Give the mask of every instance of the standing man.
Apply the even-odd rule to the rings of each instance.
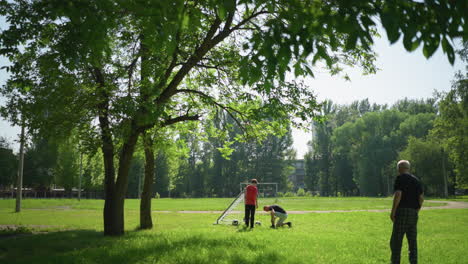
[[[401,160],[397,163],[397,167],[399,174],[395,180],[394,189],[394,194],[393,205],[390,217],[393,223],[393,229],[390,243],[391,251],[392,251],[391,260],[392,264],[400,263],[401,250],[403,237],[406,234],[408,242],[409,252],[409,260],[411,264],[417,264],[417,228],[418,214],[424,200],[422,187],[419,179],[410,173],[410,163],[406,160]]]
[[[257,199],[258,193],[257,183],[258,183],[256,179],[252,179],[250,184],[246,187],[244,201],[245,199],[245,221],[246,227],[249,227],[249,222],[250,224],[250,228],[254,228],[255,218],[255,212],[258,207]]]
[[[288,216],[286,211],[281,207],[278,205],[271,205],[269,206],[264,206],[264,211],[269,212],[270,212],[271,218],[271,228],[280,227],[286,225],[288,225],[288,227],[292,227],[292,223],[288,222],[284,223]],[[275,219],[277,218],[279,219],[275,226]]]

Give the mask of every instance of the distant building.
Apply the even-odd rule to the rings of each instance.
[[[294,190],[296,191],[300,188],[305,188],[305,163],[303,159],[299,159],[301,160],[293,160],[292,163],[293,167],[294,165],[294,170],[292,174],[288,177],[291,182],[292,182],[294,186]]]

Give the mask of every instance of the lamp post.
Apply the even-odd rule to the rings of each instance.
[[[442,172],[444,183],[444,195],[446,199],[448,196],[448,186],[446,172],[445,159],[444,150],[445,149],[441,148],[442,156]]]
[[[79,174],[78,191],[78,201],[80,201],[81,197],[81,186],[82,170],[82,153],[80,149],[80,163]]]
[[[21,210],[22,191],[23,181],[23,175],[24,155],[24,150],[25,138],[24,140],[25,128],[24,119],[23,119],[21,128],[20,143],[19,164],[18,168],[17,181],[16,203],[15,213],[16,212],[20,212]]]

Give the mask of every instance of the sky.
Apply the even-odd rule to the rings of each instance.
[[[422,47],[410,53],[405,50],[401,41],[391,45],[388,41],[384,32],[380,29],[382,37],[376,40],[374,49],[378,55],[376,65],[380,69],[376,74],[363,76],[359,68],[351,68],[345,69],[352,81],[346,81],[341,77],[329,75],[325,73],[316,73],[314,78],[308,78],[304,81],[315,93],[319,101],[329,99],[338,104],[346,104],[354,101],[368,98],[371,103],[386,104],[390,105],[403,98],[418,99],[431,97],[435,91],[448,91],[451,87],[451,82],[455,73],[463,67],[461,60],[457,58],[455,64],[451,65],[440,47],[431,58],[427,59],[422,55]],[[307,151],[307,143],[311,138],[311,134],[293,128],[294,147],[297,152],[297,158],[302,158]],[[0,118],[0,136],[7,138],[14,148],[18,149],[17,139],[20,131],[19,127],[14,127],[4,119]],[[0,70],[0,85],[4,84],[8,77],[4,70]],[[5,65],[9,62],[4,58],[0,57],[0,67]],[[5,24],[0,16],[0,28],[4,28]],[[4,105],[4,98],[0,98],[0,105]]]

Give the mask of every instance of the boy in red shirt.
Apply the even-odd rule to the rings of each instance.
[[[257,183],[258,183],[256,179],[252,179],[250,184],[246,187],[245,192],[245,219],[246,227],[248,227],[250,222],[250,228],[254,228],[255,218],[255,212],[256,208],[258,208],[257,198],[258,194]]]

